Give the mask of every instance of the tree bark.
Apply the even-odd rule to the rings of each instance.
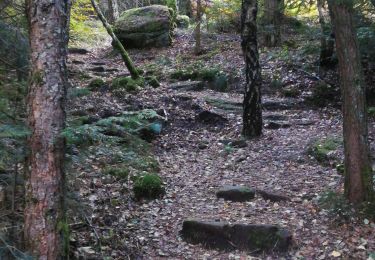
[[[117,0],[108,0],[108,4],[109,18],[109,22],[112,24],[118,19],[119,15],[118,4]]]
[[[29,169],[26,183],[25,206],[24,216],[25,220],[24,229],[25,246],[29,252],[38,259],[60,259],[64,256],[63,245],[66,233],[61,228],[65,220],[64,212],[65,178],[63,169],[65,141],[61,134],[65,126],[65,106],[67,75],[66,65],[68,34],[68,25],[70,9],[70,0],[49,1],[45,0],[27,0],[27,12],[29,24],[29,32],[31,53],[30,57],[31,71],[29,83],[28,104],[28,122],[31,132],[29,143],[30,150],[29,159]]]
[[[284,5],[283,1],[279,0],[265,0],[264,5],[264,10],[265,14],[264,15],[266,28],[264,34],[264,44],[268,47],[274,47],[280,44],[281,42],[281,22],[283,6]]]
[[[326,67],[333,65],[334,46],[335,42],[334,38],[333,37],[333,33],[331,27],[331,22],[329,18],[329,12],[325,6],[326,1],[324,0],[317,0],[317,7],[319,15],[319,21],[321,29],[321,46],[319,62],[321,66]]]
[[[95,0],[91,0],[92,5],[97,13],[99,18],[109,34],[113,40],[113,43],[115,47],[119,50],[122,58],[126,66],[129,71],[131,76],[133,79],[137,79],[140,78],[139,73],[129,55],[123,46],[120,41],[114,33],[111,26],[110,25],[105,18],[101,11],[99,7],[96,3]]]
[[[246,76],[246,82],[243,106],[243,127],[242,134],[247,138],[259,136],[262,134],[262,120],[261,97],[260,86],[261,88],[261,70],[259,62],[259,58],[257,38],[257,26],[256,22],[257,14],[257,0],[242,0],[241,32],[243,55],[244,53]]]
[[[365,93],[365,84],[360,57],[355,29],[353,21],[353,4],[349,1],[344,1],[330,0],[329,4],[333,14],[333,18],[336,41],[336,49],[339,62],[339,68],[340,80],[343,98],[343,133],[344,137],[345,169],[345,193],[349,201],[356,204],[373,199],[373,183],[371,161],[370,161],[368,141],[367,116]]]
[[[201,31],[202,13],[201,14],[202,9],[201,0],[197,0],[197,9],[196,22],[196,26],[194,31],[195,43],[195,50],[194,48],[195,55],[199,55],[201,52]]]

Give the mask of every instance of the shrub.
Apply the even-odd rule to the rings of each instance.
[[[154,174],[144,174],[146,175],[142,176],[135,181],[133,189],[135,196],[136,199],[146,198],[147,199],[154,199],[159,197],[163,195],[165,192],[164,186],[161,179],[158,175]]]

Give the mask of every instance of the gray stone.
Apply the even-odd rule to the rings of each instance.
[[[263,199],[273,201],[271,202],[288,201],[290,200],[289,197],[273,192],[261,190],[258,190],[256,191]]]
[[[224,222],[210,222],[194,220],[184,220],[181,232],[180,232],[184,240],[193,244],[202,244],[204,247],[212,249],[229,250],[241,250],[254,252],[271,251],[287,251],[292,242],[292,236],[290,232],[285,229],[275,225],[238,224],[231,225]]]
[[[277,129],[284,128],[288,128],[292,125],[288,122],[284,122],[280,121],[278,122],[270,121],[272,122],[268,122],[265,126],[266,129]]]
[[[217,198],[223,198],[224,200],[228,200],[238,202],[250,201],[250,200],[254,199],[255,195],[255,190],[246,187],[240,186],[223,186],[216,194]]]
[[[190,23],[190,18],[188,16],[184,15],[177,15],[176,19],[176,23],[178,28],[188,28]]]
[[[262,103],[262,107],[266,110],[285,110],[293,108],[296,104],[294,102],[288,101],[265,101],[263,102]]]
[[[269,114],[271,115],[267,115],[263,116],[263,119],[267,120],[278,121],[285,121],[289,118],[287,116],[279,114]]]
[[[173,28],[173,20],[172,13],[167,6],[159,5],[152,5],[144,7],[131,9],[124,11],[116,21],[114,25],[114,32],[125,47],[130,48],[160,47],[165,47],[171,45],[171,36]]]
[[[204,83],[201,81],[180,81],[182,82],[178,82],[171,84],[170,83],[170,88],[177,90],[194,91],[199,91],[204,89]]]
[[[197,115],[196,119],[199,121],[210,124],[222,124],[227,122],[228,120],[224,117],[214,112],[212,112],[207,110],[203,110]]]

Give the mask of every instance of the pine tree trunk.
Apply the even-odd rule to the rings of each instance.
[[[122,58],[126,66],[129,71],[131,76],[133,79],[137,79],[140,77],[138,71],[134,65],[129,55],[123,46],[120,41],[114,33],[111,26],[108,23],[101,11],[99,7],[96,3],[95,0],[91,0],[92,5],[97,13],[99,18],[102,22],[103,25],[106,29],[108,33],[111,37],[113,39],[113,43],[115,46],[120,52]]]
[[[266,28],[264,34],[264,42],[265,46],[270,47],[274,47],[280,44],[281,42],[281,20],[282,16],[283,2],[279,0],[265,0],[264,5],[264,10],[265,14],[264,15]]]
[[[366,104],[365,93],[365,84],[357,41],[355,28],[353,22],[353,7],[351,1],[338,2],[335,0],[330,0],[329,3],[333,14],[333,18],[336,41],[336,49],[339,62],[339,68],[340,80],[343,98],[343,126],[344,142],[345,164],[345,193],[350,202],[358,204],[364,201],[371,201],[373,194],[373,186],[372,171],[369,153]]]
[[[112,24],[118,19],[119,15],[118,4],[117,0],[108,0],[108,4],[109,18],[109,22]]]
[[[246,78],[246,82],[243,106],[244,109],[243,114],[243,128],[242,133],[246,138],[260,136],[262,132],[262,120],[261,97],[260,86],[261,88],[261,71],[259,61],[259,57],[257,39],[257,26],[256,22],[257,14],[257,0],[242,0],[241,32],[242,42],[242,48],[245,60]]]
[[[332,31],[331,30],[331,22],[329,18],[329,12],[325,6],[325,0],[317,0],[317,7],[319,15],[319,21],[321,29],[321,46],[319,62],[321,66],[326,67],[333,65],[334,46],[335,42]]]
[[[65,141],[61,134],[65,126],[65,106],[67,75],[66,65],[70,3],[68,0],[57,0],[53,1],[41,0],[37,1],[28,0],[27,8],[31,54],[31,73],[29,82],[28,105],[28,122],[31,132],[29,143],[30,150],[28,175],[26,180],[24,236],[26,249],[37,259],[61,259],[64,253],[63,249],[64,233],[60,227],[65,223],[64,206],[65,177],[63,169]]]
[[[197,0],[197,11],[196,22],[196,26],[194,31],[195,41],[195,49],[194,51],[196,55],[199,55],[201,52],[201,27],[202,17],[201,10],[202,12],[201,0]]]

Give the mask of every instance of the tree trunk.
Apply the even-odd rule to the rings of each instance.
[[[246,82],[243,106],[244,109],[243,114],[243,128],[242,133],[246,138],[260,136],[262,132],[262,120],[261,97],[260,86],[261,88],[261,71],[259,61],[259,57],[257,39],[257,26],[256,22],[257,14],[257,0],[242,0],[241,32],[242,42],[242,48],[245,60],[246,78]]]
[[[334,47],[335,41],[333,37],[333,33],[331,27],[331,22],[329,18],[329,12],[325,6],[325,0],[317,0],[317,5],[319,16],[319,21],[321,29],[321,44],[320,57],[319,62],[321,66],[326,67],[333,65],[333,61]]]
[[[329,4],[332,11],[336,41],[336,49],[339,62],[339,68],[340,80],[343,98],[343,130],[344,138],[345,168],[345,193],[350,202],[358,204],[364,201],[370,201],[373,197],[373,186],[372,171],[369,153],[366,104],[365,93],[365,84],[357,41],[355,28],[353,22],[353,4],[349,1],[339,2],[335,0],[330,0]]]
[[[126,66],[129,71],[131,76],[133,79],[137,79],[140,77],[138,71],[134,65],[129,55],[117,37],[114,33],[111,27],[106,20],[99,7],[96,3],[95,0],[91,0],[92,5],[97,13],[99,18],[102,22],[108,33],[111,37],[113,39],[113,43],[115,47],[119,50],[122,58]]]
[[[281,42],[281,22],[283,6],[283,1],[279,0],[265,0],[264,5],[264,10],[265,14],[264,15],[266,28],[264,34],[264,42],[265,46],[270,47],[274,47],[280,44]]]
[[[195,41],[195,49],[194,51],[196,55],[199,55],[201,52],[201,27],[202,17],[201,10],[202,12],[201,0],[197,0],[197,9],[196,22],[196,26],[194,31]]]
[[[108,7],[109,17],[109,21],[112,25],[118,19],[119,15],[118,4],[117,0],[108,0]]]
[[[26,183],[24,235],[26,249],[37,259],[63,259],[63,242],[67,231],[65,227],[64,204],[65,178],[63,169],[65,141],[61,134],[65,126],[65,105],[67,76],[66,61],[67,53],[66,48],[68,40],[68,26],[70,7],[70,0],[59,0],[51,1],[41,0],[37,1],[28,0],[27,8],[31,54],[31,73],[29,82],[28,105],[28,122],[31,132],[29,140],[30,151],[29,158],[29,169]]]

